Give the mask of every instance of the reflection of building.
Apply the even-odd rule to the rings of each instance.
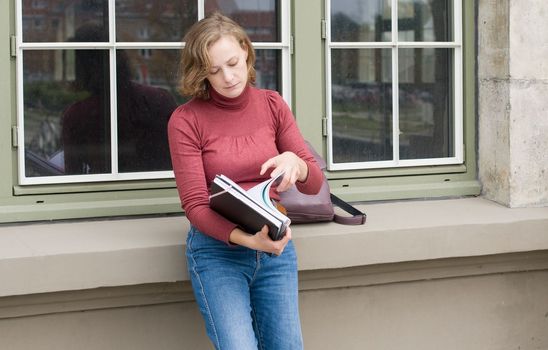
[[[277,20],[279,8],[278,9],[273,1],[264,1],[252,7],[246,7],[245,5],[249,6],[245,1],[231,0],[214,0],[205,2],[205,13],[208,14],[216,10],[233,19],[243,27],[253,42],[279,42],[281,39]],[[279,67],[280,57],[279,50],[257,50],[256,60],[257,74],[257,85],[264,88],[274,89],[278,89],[282,86],[279,82]]]
[[[23,42],[62,42],[74,36],[76,25],[92,21],[102,24],[102,9],[95,7],[93,1],[82,4],[78,1],[50,0],[23,0],[23,18],[22,22],[23,32]],[[73,69],[68,70],[63,63],[61,51],[40,50],[38,54],[34,54],[25,60],[25,66],[31,74],[25,77],[29,80],[65,80],[69,77],[73,77]]]
[[[197,20],[197,11],[195,2],[135,0],[116,0],[116,41],[141,43],[156,42],[180,42],[185,32]],[[23,43],[40,42],[64,42],[71,41],[77,28],[90,22],[106,29],[104,41],[108,41],[108,2],[100,0],[83,1],[79,0],[68,1],[64,0],[23,0]],[[271,9],[254,9],[240,8],[237,1],[206,1],[206,13],[218,10],[234,19],[244,27],[254,42],[279,42],[279,33],[276,10],[273,3]],[[158,85],[164,85],[173,80],[176,73],[172,67],[176,64],[177,56],[168,50],[154,50],[144,47],[140,49],[130,49],[126,50],[134,71],[133,78],[142,83]],[[71,81],[74,76],[74,69],[71,65],[70,58],[63,58],[62,50],[42,50],[40,55],[35,54],[25,60],[26,81],[40,80]],[[274,80],[278,72],[278,55],[265,54],[258,56],[261,76]]]
[[[136,43],[134,48],[116,48],[116,62],[123,57],[125,72],[115,66],[118,84],[117,101],[122,101],[124,92],[119,82],[129,80],[144,85],[150,85],[163,88],[176,97],[178,53],[178,46],[185,32],[197,20],[197,2],[134,0],[116,0],[115,15],[116,33],[110,33],[108,0],[23,0],[23,29],[22,38],[24,44],[41,43],[64,43],[75,42],[89,44],[90,47],[31,50],[23,51],[23,74],[25,94],[25,146],[40,156],[48,158],[57,150],[63,148],[59,144],[59,137],[40,125],[54,125],[57,130],[62,128],[60,117],[71,103],[87,98],[88,89],[77,84],[77,70],[76,56],[86,56],[95,80],[102,81],[101,86],[104,101],[109,101],[111,75],[109,49],[110,36],[114,35],[115,42]],[[256,8],[240,7],[238,1],[206,1],[206,13],[218,10],[239,22],[249,33],[252,41],[267,42],[278,42],[279,34],[276,9],[273,2],[265,7],[265,3]],[[261,87],[276,89],[280,88],[279,79],[280,50],[258,50],[257,55],[257,84]],[[160,42],[175,44],[173,49],[153,49],[150,44]],[[53,140],[50,152],[42,146],[41,138]],[[81,35],[83,28],[94,28],[93,35]],[[104,43],[104,48],[98,50],[93,47],[96,42]],[[104,108],[111,110],[107,102]],[[108,111],[104,116],[110,116]]]
[[[104,1],[73,1],[53,0],[49,1],[25,0],[23,18],[23,39],[24,43],[39,42],[64,42],[72,40],[77,27],[92,23],[105,29],[103,41],[108,41],[108,3]],[[184,30],[196,21],[196,9],[185,7],[178,2],[168,3],[164,2],[138,1],[126,1],[116,1],[117,18],[116,16],[117,36],[116,40],[131,42],[149,42],[153,41],[180,42]],[[73,76],[70,62],[63,61],[61,50],[43,50],[41,55],[33,55],[30,60],[25,60],[25,70],[30,73],[25,77],[29,80],[70,80]],[[175,55],[165,55],[159,50],[153,51],[146,48],[139,50],[128,50],[128,55],[135,66],[135,78],[141,82],[154,83],[150,81],[149,77],[162,77],[163,83],[173,79],[174,71],[165,72],[166,59],[173,60]],[[159,57],[155,57],[155,53],[159,53]]]

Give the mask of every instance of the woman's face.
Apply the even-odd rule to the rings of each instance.
[[[247,51],[243,49],[234,37],[230,35],[224,35],[208,49],[211,62],[211,67],[209,72],[207,78],[211,85],[217,92],[226,97],[232,98],[237,97],[241,94],[247,85],[248,77],[248,69],[246,61],[248,56]]]

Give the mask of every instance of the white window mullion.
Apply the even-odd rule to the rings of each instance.
[[[17,97],[17,121],[18,155],[19,159],[18,166],[18,174],[21,183],[26,179],[25,170],[25,161],[24,163],[25,156],[24,152],[25,148],[24,142],[25,138],[24,125],[24,109],[23,68],[23,55],[22,44],[23,40],[22,19],[22,1],[16,1],[16,77],[17,85],[16,83]]]
[[[393,47],[393,42],[330,42],[330,44],[329,44],[331,48],[346,49],[356,49],[369,48],[373,49],[378,48],[389,48]]]
[[[463,21],[462,14],[462,0],[454,0],[453,12],[454,14],[453,23],[453,30],[454,36],[453,41],[456,45],[461,46],[462,46],[462,25]]]
[[[109,40],[110,46],[109,51],[110,99],[110,138],[111,146],[110,144],[111,156],[111,173],[116,176],[119,173],[118,164],[118,146],[117,99],[117,78],[116,67],[117,69],[116,60],[116,24],[115,1],[111,0],[109,2]]]
[[[290,51],[291,39],[290,16],[290,10],[289,1],[283,0],[280,5],[281,7],[281,39],[282,47],[281,51],[282,81],[282,96],[289,106],[291,106],[291,62]]]
[[[110,71],[110,139],[111,143],[110,147],[111,151],[111,173],[115,175],[119,173],[118,166],[118,142],[117,103],[117,86],[116,63],[116,52],[114,47],[109,50]]]
[[[205,16],[205,0],[196,0],[198,1],[197,4],[198,16],[197,20],[200,20],[204,18]]]
[[[393,0],[392,5],[391,19],[392,51],[392,140],[393,160],[397,166],[400,160],[399,149],[399,137],[400,133],[399,122],[399,87],[398,50],[398,0]]]
[[[462,25],[459,23],[463,23],[462,12],[462,5],[461,0],[454,0],[454,18],[453,22],[454,42],[458,45],[454,50],[453,62],[454,66],[454,113],[455,117],[454,120],[455,125],[454,130],[454,136],[455,158],[460,162],[464,162],[464,130],[463,121],[464,117],[463,104],[463,81],[464,77],[463,62],[462,35]]]
[[[332,83],[331,79],[332,75],[331,56],[332,49],[331,34],[331,0],[326,0],[325,19],[325,30],[326,34],[325,53],[326,91],[325,95],[326,97],[325,102],[327,125],[327,153],[328,169],[332,169],[335,165],[333,161],[333,149],[332,112]]]
[[[155,49],[153,50],[160,49],[180,49],[185,45],[181,42],[116,42],[115,44],[117,49]]]

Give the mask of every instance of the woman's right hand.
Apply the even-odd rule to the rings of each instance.
[[[268,234],[268,226],[265,225],[260,231],[253,235],[243,231],[239,228],[235,228],[231,233],[229,239],[231,243],[237,244],[252,249],[274,254],[278,256],[282,254],[287,244],[291,238],[291,229],[289,226],[286,230],[285,236],[281,240],[273,241]]]

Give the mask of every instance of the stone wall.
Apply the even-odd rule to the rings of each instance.
[[[548,2],[541,0],[483,0],[478,3],[478,145],[479,178],[483,186],[483,197],[490,199],[511,207],[544,206],[548,204],[548,97]]]

